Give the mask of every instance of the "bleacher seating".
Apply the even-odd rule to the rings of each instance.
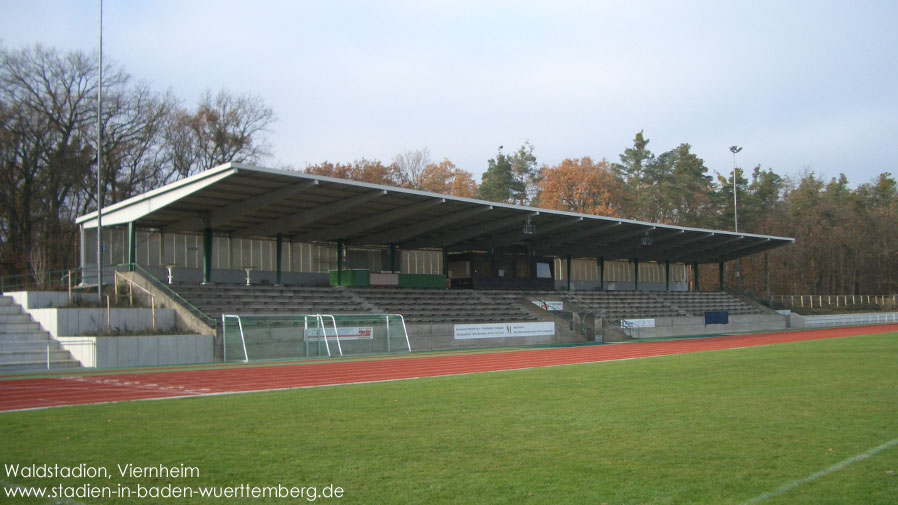
[[[178,293],[203,312],[217,320],[223,314],[245,314],[252,315],[289,313],[294,314],[336,313],[343,314],[366,313],[374,312],[371,307],[353,296],[351,291],[326,287],[213,285],[207,286],[192,284],[178,284],[173,287]]]
[[[584,309],[598,312],[604,317],[615,319],[620,318],[642,318],[684,316],[688,314],[650,292],[616,291],[573,291],[564,293],[566,297]]]
[[[759,308],[732,295],[721,292],[552,291],[437,289],[353,288],[286,286],[263,286],[178,284],[173,286],[178,293],[203,312],[216,319],[224,313],[247,314],[338,314],[401,313],[409,323],[454,323],[539,321],[539,316],[521,307],[524,299],[566,302],[564,307],[575,307],[581,311],[592,311],[610,319],[700,316],[706,311],[727,311],[731,314],[761,314]]]
[[[505,297],[489,296],[478,290],[439,290],[417,289],[359,289],[354,292],[381,312],[403,314],[408,322],[420,322],[447,323],[537,321],[539,317],[521,308],[521,300],[519,296]]]
[[[655,294],[658,298],[690,315],[699,316],[706,311],[727,311],[731,314],[757,314],[761,312],[757,307],[725,292],[662,292]]]

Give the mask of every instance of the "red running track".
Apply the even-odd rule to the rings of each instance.
[[[112,375],[84,375],[48,378],[26,378],[0,381],[0,412],[99,403],[243,393],[457,375],[620,360],[760,346],[803,341],[898,332],[898,325],[828,329],[613,345],[576,347],[378,360],[321,362],[268,366],[238,366],[208,370],[141,372],[128,372]]]

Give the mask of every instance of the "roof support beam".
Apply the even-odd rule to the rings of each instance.
[[[388,194],[388,190],[376,190],[360,194],[343,200],[302,211],[292,215],[256,226],[251,226],[238,231],[233,234],[234,237],[263,236],[271,236],[277,233],[288,234],[296,229],[322,220],[350,209],[374,199]]]
[[[445,203],[445,198],[436,198],[398,208],[357,221],[347,226],[326,230],[304,233],[293,237],[293,241],[299,242],[312,241],[327,241],[339,238],[350,239],[359,234],[380,226],[388,224],[395,220],[407,216],[413,216],[420,212]]]
[[[491,241],[490,246],[497,247],[513,244],[525,239],[531,240],[539,236],[584,222],[584,218],[580,217],[548,224],[536,223],[536,228],[532,234],[522,237],[520,232],[514,231],[495,236]]]
[[[598,225],[588,222],[580,227],[581,229],[571,233],[567,233],[562,236],[556,241],[554,241],[556,246],[575,242],[585,238],[597,235],[603,235],[612,230],[613,230],[625,223],[619,221],[609,223],[603,223]]]
[[[413,225],[397,228],[383,232],[360,237],[352,242],[367,245],[389,243],[397,243],[401,244],[407,240],[450,224],[456,222],[475,216],[493,209],[493,205],[484,205],[452,214],[426,220]]]
[[[684,249],[687,245],[703,241],[717,235],[712,232],[707,233],[702,233],[695,235],[689,236],[672,244],[665,246],[653,248],[652,254],[650,256],[654,259],[672,259],[676,255],[670,251],[678,251]]]
[[[741,235],[715,235],[715,238],[723,238],[723,240],[716,241],[700,248],[689,247],[690,248],[670,257],[671,261],[676,261],[680,260],[685,261],[716,262],[721,253],[715,252],[728,244],[742,240],[745,238]],[[705,254],[708,251],[712,252]]]
[[[522,227],[527,218],[539,215],[539,212],[529,212],[523,215],[517,215],[491,222],[484,223],[462,231],[458,233],[450,233],[444,238],[436,241],[440,247],[445,247],[451,245],[460,243],[465,241],[493,231],[502,229],[517,224]]]
[[[602,256],[608,259],[631,259],[641,256],[635,253],[645,248],[640,244],[628,243],[621,243],[626,242],[633,237],[641,236],[657,229],[654,226],[643,229],[633,230],[614,237],[614,241],[596,245],[599,247],[590,248],[596,253],[595,256]],[[616,247],[605,249],[601,247],[615,245]],[[577,253],[582,253],[587,249],[582,249]]]
[[[723,261],[727,261],[755,254],[778,246],[769,238],[765,238],[760,242],[756,242],[739,247],[731,249],[719,257]]]
[[[600,250],[601,255],[607,258],[622,259],[630,259],[636,257],[644,260],[652,258],[655,258],[654,249],[654,244],[672,237],[682,236],[686,231],[681,229],[673,230],[664,230],[658,233],[652,234],[658,228],[653,226],[645,230],[635,230],[615,239],[628,239],[632,237],[647,234],[652,239],[653,245],[645,246],[641,241],[637,244],[632,243],[619,245],[614,248],[606,250]],[[623,254],[631,252],[633,254]]]
[[[199,216],[187,218],[166,227],[164,231],[168,233],[187,231],[194,231],[208,226],[214,229],[219,228],[242,216],[314,188],[319,185],[317,180],[310,180],[287,186],[271,192],[267,192],[232,204],[218,210],[211,211],[204,219]]]
[[[564,244],[572,243],[584,238],[605,233],[611,231],[624,224],[620,221],[605,223],[599,226],[595,226],[593,222],[585,222],[589,224],[582,225],[580,230],[571,233],[565,234],[557,239],[548,238],[544,242],[552,243],[551,249],[544,247],[538,247],[534,248],[534,255],[557,254]]]

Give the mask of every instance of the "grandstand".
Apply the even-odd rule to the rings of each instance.
[[[602,338],[575,326],[589,318],[606,321],[595,326],[596,332],[635,318],[655,328],[643,334],[690,334],[786,327],[784,318],[724,291],[724,268],[728,262],[795,242],[789,238],[691,228],[509,205],[230,163],[103,209],[105,261],[125,269],[168,304],[186,306],[185,324],[199,314],[198,331],[214,331],[221,314],[268,315],[307,314],[403,314],[413,349],[568,342]],[[82,273],[86,284],[97,281],[88,274],[97,258],[97,213],[80,216]],[[699,284],[699,265],[717,265],[720,275],[716,292],[703,292]],[[729,321],[708,326],[707,312],[726,312]]]

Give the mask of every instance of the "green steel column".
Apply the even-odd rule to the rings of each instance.
[[[449,269],[448,264],[448,248],[444,247],[442,252],[443,252],[442,256],[443,264],[443,276],[448,279],[448,273]]]
[[[605,265],[605,261],[604,256],[603,256],[599,258],[599,266],[600,286],[600,290],[604,292],[604,281]]]
[[[283,236],[280,232],[276,236],[276,285],[282,285],[282,256]]]
[[[213,230],[210,228],[205,228],[204,233],[203,264],[203,284],[211,283],[212,259],[213,237]]]
[[[697,261],[693,263],[693,270],[694,284],[693,289],[696,293],[700,291],[699,282],[699,265]]]
[[[724,291],[724,275],[725,271],[724,262],[719,262],[719,289],[720,291]]]
[[[572,258],[569,253],[566,257],[566,264],[567,286],[567,290],[571,292],[572,282],[571,276],[572,264]]]
[[[397,245],[394,243],[390,243],[390,272],[397,272],[396,263],[396,259]]]
[[[665,260],[665,272],[666,286],[665,290],[670,292],[670,262],[669,260]]]
[[[344,244],[342,239],[338,239],[337,244],[337,285],[342,286],[342,278],[343,256],[343,252]]]
[[[639,279],[639,262],[638,258],[634,258],[633,260],[634,264],[634,291],[638,291]]]
[[[132,272],[135,270],[134,265],[136,261],[136,232],[135,227],[133,222],[129,222],[127,227],[128,239],[128,257],[127,255],[128,271]]]

